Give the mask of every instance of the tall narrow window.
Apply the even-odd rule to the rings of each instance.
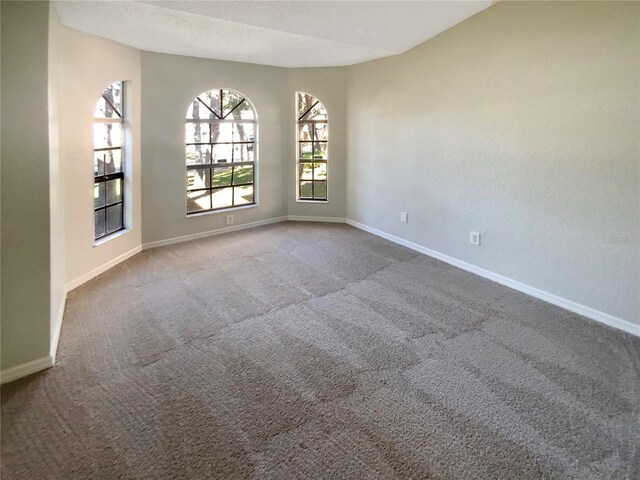
[[[256,113],[250,101],[239,92],[222,89],[214,89],[202,93],[193,100],[188,109],[186,119],[186,164],[187,214],[218,210],[255,204],[256,144],[257,124]]]
[[[94,216],[95,223],[94,238],[97,240],[124,229],[124,175],[123,168],[124,86],[123,82],[116,82],[109,86],[98,100],[95,108],[93,126],[94,148]]]
[[[327,172],[328,150],[328,115],[322,103],[312,95],[297,91],[297,118],[298,122],[297,131],[297,184],[298,200],[327,202]]]

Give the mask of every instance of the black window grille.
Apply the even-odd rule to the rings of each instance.
[[[95,224],[94,239],[98,240],[124,229],[124,208],[125,204],[124,191],[124,153],[123,149],[124,127],[124,82],[116,82],[109,86],[103,93],[96,105],[93,127],[94,143],[94,218]]]
[[[325,107],[315,96],[302,92],[297,92],[297,157],[297,191],[299,200],[326,202],[328,197],[327,192],[328,133],[328,117]]]
[[[223,89],[213,89],[198,95],[189,106],[185,123],[187,214],[191,214],[256,204],[256,146],[257,124],[256,113],[250,101],[243,95],[235,91]]]

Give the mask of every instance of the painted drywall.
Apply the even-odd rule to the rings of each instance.
[[[1,367],[3,372],[25,363],[48,357],[50,345],[50,291],[51,274],[49,229],[50,220],[48,94],[48,38],[49,4],[45,2],[20,2],[4,1],[0,3],[1,15],[1,156],[2,160],[1,201],[2,240],[1,245]]]
[[[301,91],[311,94],[321,101],[327,110],[329,118],[328,185],[328,201],[316,203],[296,202],[296,126],[295,121],[291,121],[282,138],[286,143],[289,162],[287,169],[287,207],[289,215],[345,218],[346,211],[346,103],[346,68],[335,68],[309,68],[288,70],[288,81],[287,108],[285,115],[295,117],[295,92]]]
[[[59,333],[64,312],[66,296],[65,261],[64,203],[63,186],[63,174],[60,156],[60,137],[58,93],[59,87],[60,24],[54,2],[50,2],[49,11],[48,54],[48,90],[49,132],[49,165],[50,209],[51,293],[50,350],[51,357],[55,358]]]
[[[348,68],[348,117],[347,216],[358,222],[542,290],[640,325],[640,250],[637,241],[640,230],[640,63],[640,3],[630,2],[502,2],[404,54]],[[469,244],[469,233],[473,230],[482,233],[480,248]],[[409,223],[400,223],[400,211],[408,211]]]
[[[227,228],[226,215],[233,214],[235,225],[258,222],[287,215],[324,216],[344,216],[346,145],[344,112],[346,82],[343,69],[288,69],[147,52],[142,52],[142,132],[143,154],[142,170],[143,192],[143,243],[148,244],[174,238]],[[186,216],[184,145],[184,123],[187,107],[199,93],[214,88],[227,88],[239,91],[252,101],[258,116],[258,170],[257,182],[258,206]],[[336,157],[330,169],[330,205],[295,204],[295,93],[297,88],[318,95],[326,104],[331,116],[331,154]]]
[[[142,174],[143,182],[143,244],[225,227],[225,216],[232,213],[236,225],[286,215],[286,208],[282,200],[282,190],[287,187],[284,182],[284,153],[282,140],[283,122],[282,114],[285,97],[286,74],[284,69],[231,62],[208,60],[198,58],[142,52],[142,140],[144,145]],[[233,211],[216,212],[186,217],[185,125],[187,108],[198,94],[213,88],[227,88],[239,91],[253,103],[258,115],[258,129],[257,206]]]
[[[140,248],[142,233],[141,223],[140,128],[141,77],[140,70],[140,52],[134,48],[61,26],[59,32],[59,77],[60,149],[61,167],[64,173],[64,212],[66,255],[66,283],[72,287],[78,285],[78,279],[88,278],[97,269],[128,252]],[[114,82],[125,80],[125,116],[126,120],[125,153],[125,218],[126,230],[96,245],[94,241],[93,178],[93,149],[92,120],[96,103],[104,89]]]

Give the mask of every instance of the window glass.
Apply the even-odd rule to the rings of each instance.
[[[185,124],[185,155],[187,174],[187,214],[228,208],[255,203],[256,132],[257,128],[256,113],[250,101],[242,93],[226,89],[212,89],[197,96],[188,106]]]

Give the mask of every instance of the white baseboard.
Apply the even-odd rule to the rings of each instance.
[[[142,250],[142,246],[138,246],[111,260],[89,272],[67,283],[66,288],[67,292],[69,292],[116,265],[138,253]]]
[[[455,258],[449,256],[420,245],[347,218],[346,223],[355,227],[386,239],[454,266],[509,287],[588,318],[640,337],[640,326],[631,322],[542,290]]]
[[[54,363],[54,360],[51,355],[49,355],[0,371],[0,383],[4,384],[18,379],[48,368],[52,367]]]
[[[54,366],[64,314],[66,302],[66,292],[64,292],[60,301],[60,306],[59,311],[55,314],[55,323],[50,341],[50,352],[48,356],[34,360],[0,371],[0,384],[4,384],[32,374],[37,372]]]
[[[143,250],[179,243],[206,237],[218,235],[226,233],[275,223],[288,220],[286,216],[272,218],[228,227],[192,234],[146,243],[141,246]]]
[[[306,216],[292,215],[288,215],[286,219],[290,221],[313,222],[336,223],[346,223],[346,219],[341,217],[328,217]]]

